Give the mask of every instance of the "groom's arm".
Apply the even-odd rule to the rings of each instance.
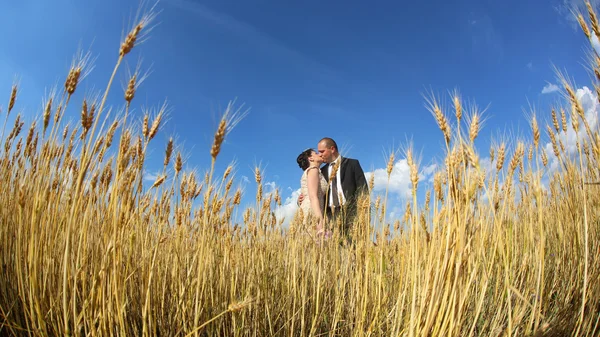
[[[364,189],[367,193],[368,191],[368,183],[367,183],[365,175],[361,166],[358,160],[357,159],[355,163],[354,176],[356,183],[357,190]]]

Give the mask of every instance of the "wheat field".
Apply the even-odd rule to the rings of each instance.
[[[301,213],[285,228],[273,212],[282,203],[279,193],[263,194],[261,169],[255,169],[256,206],[241,209],[242,191],[232,189],[235,179],[233,164],[221,173],[214,170],[224,141],[244,114],[231,103],[223,112],[210,149],[205,149],[213,161],[204,174],[182,170],[184,158],[171,138],[164,150],[164,170],[150,187],[143,184],[146,154],[163,125],[167,105],[145,112],[140,126],[129,114],[142,74],[134,72],[123,95],[124,115],[118,118],[104,105],[122,62],[148,31],[157,13],[149,10],[118,46],[119,58],[102,97],[85,97],[76,90],[90,69],[90,54],[77,54],[62,88],[45,98],[39,116],[28,126],[14,108],[19,96],[19,86],[14,84],[4,113],[0,167],[3,191],[0,195],[0,334],[8,336],[521,336],[600,336],[600,184],[600,128],[591,124],[569,78],[559,73],[565,101],[542,116],[531,113],[529,137],[494,142],[489,151],[491,170],[484,171],[475,142],[483,122],[480,110],[466,108],[458,92],[451,93],[451,106],[442,106],[434,95],[427,102],[433,120],[438,124],[447,154],[434,179],[433,189],[420,198],[418,182],[419,164],[410,146],[403,151],[411,170],[412,196],[407,203],[403,220],[390,223],[385,217],[388,196],[362,195],[351,242],[340,236],[335,222],[327,223],[334,236],[324,241],[314,235],[314,225],[301,223]],[[575,13],[586,38],[600,37],[600,26],[594,9],[588,4],[588,13]],[[600,94],[600,56],[590,52],[593,86]],[[66,110],[81,111],[77,124],[62,120]],[[574,148],[564,142],[568,133],[576,135]],[[390,155],[387,171],[390,177],[396,156]],[[549,141],[553,151],[544,151]]]

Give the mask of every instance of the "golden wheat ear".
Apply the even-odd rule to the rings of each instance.
[[[450,126],[446,117],[441,108],[435,95],[431,94],[431,98],[426,98],[426,107],[434,116],[439,128],[442,132],[444,136],[447,146],[449,146],[451,139],[451,131]],[[462,117],[462,109],[463,108],[459,107],[458,115]]]
[[[17,95],[18,87],[15,83],[12,87],[10,97],[8,107],[7,114],[8,116],[14,107],[16,100]]]

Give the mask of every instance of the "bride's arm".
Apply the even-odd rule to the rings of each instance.
[[[311,207],[314,213],[319,219],[323,219],[322,211],[320,205],[318,193],[319,183],[319,173],[318,169],[310,169],[307,173],[307,179],[308,195],[309,193]]]

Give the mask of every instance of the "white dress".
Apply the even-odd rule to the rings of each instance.
[[[316,169],[319,175],[319,187],[317,193],[319,199],[319,203],[322,214],[324,214],[324,206],[325,202],[324,198],[327,190],[328,185],[326,180],[322,174],[318,167],[310,167],[303,172],[301,179],[301,193],[304,197],[300,207],[302,209],[304,216],[305,221],[309,215],[314,217],[314,213],[311,206],[311,202],[309,193],[308,189],[307,176],[308,171],[312,169]]]

